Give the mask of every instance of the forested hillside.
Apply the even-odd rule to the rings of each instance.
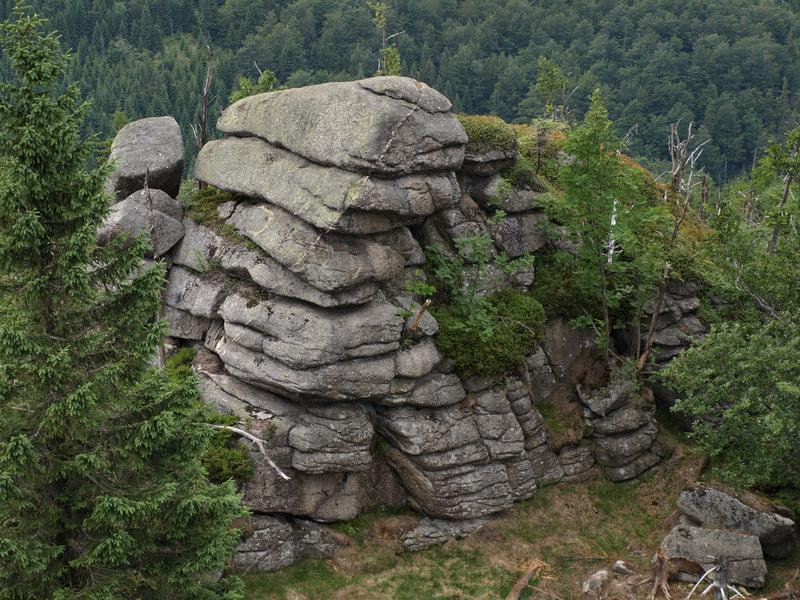
[[[797,1],[699,0],[678,3],[667,0],[557,0],[539,3],[523,0],[394,0],[388,16],[388,33],[405,31],[395,39],[402,58],[402,73],[426,81],[452,99],[457,110],[469,113],[493,113],[511,121],[526,121],[543,112],[543,99],[536,93],[537,61],[541,55],[552,59],[568,77],[576,117],[583,113],[593,88],[601,86],[620,133],[638,124],[631,150],[655,168],[664,155],[668,123],[693,120],[700,124],[699,136],[713,138],[703,157],[716,180],[723,181],[752,164],[754,153],[794,120],[800,83],[800,22]],[[366,0],[42,0],[31,3],[48,18],[76,57],[70,78],[81,81],[83,93],[95,99],[87,129],[111,135],[116,121],[158,114],[174,114],[186,133],[196,114],[205,71],[206,43],[214,52],[216,109],[225,104],[229,93],[241,75],[258,77],[257,67],[274,70],[280,82],[293,86],[374,75],[381,39]],[[0,18],[7,17],[13,0],[0,0]]]

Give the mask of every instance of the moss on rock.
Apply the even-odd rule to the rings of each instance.
[[[517,142],[514,130],[499,117],[482,115],[476,116],[459,115],[458,119],[464,128],[468,138],[466,149],[467,153],[478,155],[493,151],[499,151],[513,153],[516,149]]]

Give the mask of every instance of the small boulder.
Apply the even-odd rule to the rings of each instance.
[[[184,146],[180,128],[176,120],[170,116],[141,119],[125,125],[117,134],[112,143],[110,160],[115,163],[115,168],[108,183],[109,190],[118,201],[143,188],[149,170],[148,184],[151,189],[162,190],[174,198],[178,194],[184,163]]]
[[[162,256],[180,241],[185,233],[182,221],[182,207],[162,190],[152,189],[148,200],[145,190],[136,191],[120,202],[112,206],[109,214],[98,233],[98,243],[103,246],[122,232],[132,237],[145,233],[151,240],[151,250],[157,256]]]
[[[695,522],[704,527],[726,529],[742,531],[758,537],[765,555],[775,558],[783,558],[791,554],[796,544],[797,539],[795,525],[793,521],[776,513],[758,510],[747,505],[735,497],[716,488],[699,485],[680,493],[677,505],[680,511]]]
[[[685,578],[691,581],[696,581],[702,573],[714,566],[715,560],[725,558],[728,564],[728,581],[732,584],[738,584],[750,587],[759,587],[764,586],[767,568],[758,538],[752,535],[729,531],[715,530],[682,525],[677,525],[662,542],[660,548],[671,565],[676,565],[679,575],[683,573]]]

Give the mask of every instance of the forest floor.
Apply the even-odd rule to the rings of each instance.
[[[414,527],[420,518],[412,512],[374,512],[334,527],[351,541],[331,560],[307,560],[277,572],[245,575],[247,600],[430,600],[504,599],[533,561],[542,566],[537,577],[533,578],[521,598],[549,600],[579,600],[583,582],[598,569],[608,569],[616,560],[626,560],[637,572],[626,580],[626,589],[609,595],[608,600],[645,599],[651,587],[646,583],[634,585],[650,576],[650,561],[661,540],[676,522],[675,503],[682,488],[700,479],[705,461],[687,445],[678,442],[672,457],[634,482],[615,484],[600,478],[585,483],[557,485],[539,490],[532,499],[518,504],[467,538],[415,553],[402,552],[401,533]],[[800,551],[796,550],[793,556],[782,561],[768,561],[769,576],[764,592],[778,590],[788,583],[799,584]],[[670,584],[673,598],[685,598],[690,588],[681,584]]]

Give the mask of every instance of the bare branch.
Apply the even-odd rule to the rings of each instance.
[[[265,441],[250,433],[242,429],[235,427],[226,425],[214,424],[207,424],[210,428],[229,431],[247,439],[253,442],[258,448],[260,452],[264,457],[267,462],[277,473],[281,477],[285,480],[290,480],[291,478],[282,471],[270,457],[267,452],[265,446]]]

